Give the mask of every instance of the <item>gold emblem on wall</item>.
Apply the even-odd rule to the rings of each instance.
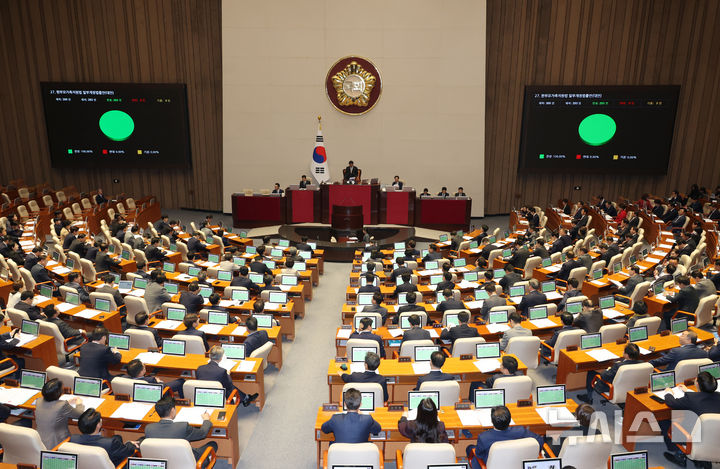
[[[366,59],[358,57],[345,57],[334,64],[329,71],[326,80],[326,87],[329,99],[338,110],[347,114],[362,114],[372,109],[381,93],[381,85],[379,73],[373,64]]]

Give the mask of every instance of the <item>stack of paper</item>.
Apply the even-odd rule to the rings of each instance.
[[[529,322],[538,328],[548,328],[557,327],[557,326],[553,321],[548,318],[544,318],[542,319],[538,319],[530,320]]]
[[[596,286],[602,287],[603,286],[606,284],[605,281],[599,279],[597,280],[592,280],[590,283]]]
[[[105,398],[99,398],[84,396],[73,395],[67,394],[63,394],[59,399],[64,401],[68,401],[74,398],[76,398],[80,400],[86,409],[91,408],[91,407],[97,409],[101,404],[105,402]]]
[[[419,375],[425,375],[431,372],[431,367],[430,362],[413,362],[412,365],[414,374]]]
[[[238,363],[238,361],[230,359],[223,357],[223,358],[218,364],[220,367],[226,369],[229,373]]]
[[[398,337],[403,335],[404,331],[403,329],[397,328],[395,329],[389,329],[388,331],[390,335],[394,338]]]
[[[198,328],[202,331],[208,334],[215,335],[219,333],[225,326],[217,324],[206,324]]]
[[[38,337],[37,336],[20,332],[16,337],[19,341],[15,346],[16,347],[21,347],[34,340]]]
[[[145,364],[157,364],[164,356],[164,354],[156,352],[143,352],[138,354],[135,358],[136,358]]]
[[[654,396],[655,395],[663,399],[665,399],[666,394],[671,394],[674,398],[678,399],[683,397],[685,394],[685,392],[681,390],[678,386],[674,386],[676,387],[671,388],[669,393],[668,393],[664,390],[662,390],[654,392]]]
[[[665,294],[659,294],[655,296],[655,298],[665,302],[669,302]]]
[[[602,310],[604,317],[609,319],[613,319],[615,318],[624,316],[623,313],[617,311],[613,309],[612,309],[607,308]]]
[[[337,333],[336,338],[339,339],[348,339],[353,331],[350,329],[339,329]]]
[[[612,279],[608,279],[612,284],[619,288],[622,288],[623,286],[624,285],[620,282],[616,280]],[[619,273],[622,274],[622,272]]]
[[[33,298],[33,304],[36,305],[50,300],[51,298],[46,297],[42,295],[35,295]]]
[[[556,426],[577,426],[578,422],[572,413],[565,407],[560,407],[547,406],[543,407],[536,407],[535,409],[537,413],[543,420],[546,424]]]
[[[562,299],[562,295],[556,291],[552,291],[552,292],[545,293],[547,300],[550,301]]]
[[[463,280],[457,285],[462,289],[475,289],[479,287],[479,284],[475,282],[471,282]]]
[[[651,353],[649,350],[642,347],[638,347],[641,355],[647,355]]]
[[[232,300],[220,300],[219,305],[221,307],[225,308],[236,305],[236,302]]]
[[[436,329],[429,329],[428,331],[432,339],[433,338],[439,338],[439,337],[438,333]]]
[[[127,294],[129,295],[140,298],[145,296],[144,295],[145,290],[143,289],[133,289]]]
[[[252,360],[242,360],[240,361],[239,361],[235,371],[240,372],[252,372],[255,367],[256,363],[256,361]]]
[[[122,403],[111,416],[111,418],[134,420],[143,420],[146,415],[154,408],[153,404],[136,402]]]
[[[191,281],[189,280],[196,278],[185,273],[178,273],[175,278],[180,281]]]
[[[362,373],[365,371],[365,367],[364,362],[351,362],[349,367],[349,371],[352,373]]]
[[[599,362],[614,360],[619,358],[618,356],[611,352],[605,349],[601,348],[589,350],[585,351],[587,355]]]
[[[561,268],[562,267],[561,264],[554,264],[544,268],[548,271],[551,272],[558,272]]]
[[[0,402],[7,405],[16,406],[22,405],[39,393],[37,390],[24,388],[0,388]]]
[[[71,272],[71,269],[68,268],[64,266],[60,266],[52,269],[53,272],[57,274],[65,274]]]
[[[486,359],[481,359],[474,361],[474,365],[477,367],[480,372],[485,373],[489,373],[499,369],[501,367],[501,363],[499,359],[495,358],[484,358]]]
[[[247,332],[247,328],[244,326],[237,326],[231,333],[231,335],[238,336],[244,336]]]
[[[182,323],[181,321],[171,320],[162,320],[154,326],[155,328],[164,329],[175,329],[181,325]]]
[[[180,422],[186,422],[192,425],[200,425],[203,423],[202,414],[207,413],[212,415],[213,409],[209,408],[201,407],[181,407],[173,421]]]
[[[509,325],[504,323],[500,323],[498,324],[489,324],[488,323],[487,328],[490,333],[496,333],[503,332],[510,329]]]
[[[474,301],[468,301],[464,302],[464,303],[468,309],[478,309],[482,308],[484,301],[485,300],[476,300]]]
[[[101,313],[102,312],[91,308],[88,308],[74,314],[76,315],[73,316],[88,319],[94,318],[97,315]]]
[[[60,312],[63,313],[67,311],[76,307],[77,306],[69,303],[67,303],[63,302],[56,305],[56,309]]]

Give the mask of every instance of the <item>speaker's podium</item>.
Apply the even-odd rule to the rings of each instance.
[[[287,209],[287,219],[288,223],[313,223],[320,219],[321,209],[319,185],[309,185],[301,189],[299,185],[291,185],[286,189]]]
[[[321,185],[321,198],[322,210],[321,223],[330,224],[332,219],[334,207],[351,207],[362,206],[363,223],[374,225],[378,224],[378,203],[379,185],[376,181],[368,184],[342,184],[338,183]]]

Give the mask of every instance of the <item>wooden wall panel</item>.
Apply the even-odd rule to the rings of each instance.
[[[222,96],[220,0],[3,0],[0,4],[0,146],[0,181],[23,177],[29,185],[48,181],[54,187],[74,185],[83,191],[101,187],[108,193],[124,192],[138,196],[155,193],[163,207],[184,207],[213,210],[221,210],[222,158]],[[193,166],[191,170],[51,170],[40,90],[40,81],[187,83],[191,147]],[[121,181],[113,185],[113,178]]]
[[[486,214],[506,213],[513,208],[528,202],[543,206],[565,196],[577,200],[600,194],[610,198],[621,196],[635,197],[644,192],[667,194],[676,187],[685,192],[693,182],[713,188],[720,183],[720,53],[720,1],[710,0],[488,0],[486,151]],[[620,174],[580,174],[522,175],[517,172],[524,85],[633,84],[634,85],[677,84],[682,85],[668,174],[661,176],[632,176]],[[581,191],[572,191],[575,185],[581,186]]]

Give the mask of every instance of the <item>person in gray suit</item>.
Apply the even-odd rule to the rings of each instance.
[[[618,291],[621,295],[630,296],[633,292],[638,284],[643,283],[644,279],[641,274],[641,270],[639,266],[633,264],[629,269],[633,274],[627,281],[626,285],[619,288]]]
[[[148,424],[145,429],[145,438],[152,438],[184,439],[189,442],[201,440],[206,438],[212,426],[210,419],[210,415],[206,412],[202,414],[203,424],[198,428],[192,427],[186,422],[173,422],[176,415],[175,401],[173,397],[169,396],[165,396],[155,404],[155,410],[160,418],[160,422]],[[217,452],[218,446],[216,442],[212,441],[198,448],[193,448],[193,452],[196,460],[202,455],[207,448],[211,447]]]
[[[85,409],[80,399],[76,398],[72,398],[67,401],[58,400],[63,392],[63,387],[61,382],[56,378],[50,380],[45,383],[42,389],[42,396],[37,401],[35,411],[35,418],[38,432],[42,441],[46,448],[53,448],[66,438],[70,437],[68,426],[69,419],[78,419]]]
[[[716,294],[717,292],[715,285],[712,280],[704,277],[701,270],[695,270],[691,273],[691,277],[695,279],[694,287],[698,292],[700,300],[701,299],[708,296]]]
[[[163,303],[171,301],[171,296],[168,294],[163,285],[167,279],[163,271],[155,270],[151,272],[150,279],[151,280],[148,284],[145,290],[144,298],[148,307],[148,311],[153,312],[160,309]]]
[[[430,333],[428,331],[421,328],[421,321],[420,316],[416,314],[409,315],[408,321],[410,325],[410,329],[406,330],[403,334],[403,337],[401,343],[407,340],[422,340],[431,339]]]
[[[489,298],[483,301],[483,305],[481,311],[481,316],[482,320],[486,322],[488,321],[489,313],[490,309],[497,306],[505,306],[508,302],[503,298],[497,295],[496,284],[493,282],[488,282],[482,287],[488,292]]]
[[[115,280],[115,276],[108,273],[101,278],[104,283],[101,287],[96,289],[96,293],[107,293],[113,296],[116,306],[119,308],[124,305],[124,300],[118,289],[114,288],[113,287]]]
[[[573,325],[586,331],[588,334],[593,333],[597,333],[603,324],[603,314],[601,309],[597,308],[593,308],[592,303],[588,300],[583,300],[582,307],[582,312],[578,314],[573,323]]]
[[[593,261],[592,257],[588,254],[588,249],[584,247],[580,247],[579,250],[580,255],[579,256],[577,260],[582,263],[582,265],[588,269],[588,272],[590,272],[593,262]]]
[[[507,346],[510,339],[514,337],[528,336],[532,335],[531,331],[521,326],[522,318],[518,312],[514,312],[509,315],[508,322],[509,320],[510,329],[505,331],[500,341],[500,348],[503,352]]]

